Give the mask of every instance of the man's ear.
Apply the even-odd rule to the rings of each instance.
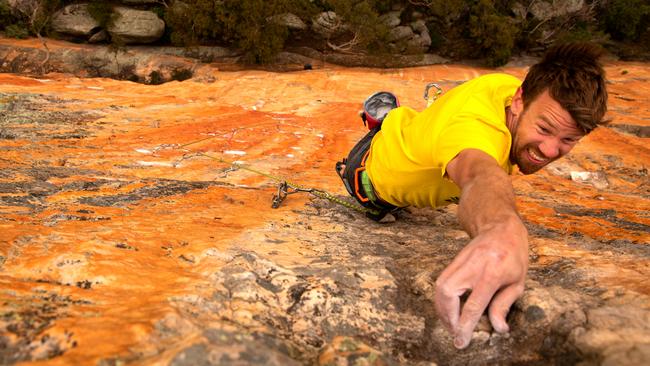
[[[512,99],[511,105],[510,108],[511,112],[517,117],[519,117],[523,111],[524,107],[524,105],[522,93],[522,89],[523,88],[519,87],[516,92]]]

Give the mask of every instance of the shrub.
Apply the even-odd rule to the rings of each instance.
[[[465,0],[431,0],[426,3],[428,3],[428,7],[432,14],[438,19],[438,23],[445,28],[454,27],[458,27],[457,21],[466,13],[469,8],[471,1]]]
[[[650,24],[650,0],[609,0],[604,9],[605,13],[604,20],[605,29],[615,39],[621,40],[626,39],[633,41],[638,40],[642,32],[645,31]]]
[[[5,34],[7,37],[21,39],[25,39],[29,37],[30,33],[28,29],[24,24],[20,23],[18,24],[14,24],[8,25],[5,29]]]
[[[0,0],[0,30],[4,29],[9,25],[13,24],[16,22],[16,18],[12,15],[11,9],[6,1],[7,0]]]
[[[106,28],[112,25],[119,15],[113,11],[113,6],[110,2],[100,1],[94,1],[88,4],[88,11],[92,18],[95,19],[102,28]]]
[[[499,14],[494,5],[494,1],[486,0],[479,0],[470,8],[469,25],[469,34],[474,40],[477,46],[476,50],[486,56],[487,63],[491,66],[497,66],[505,64],[509,59],[514,47],[517,30],[516,26],[512,23],[509,17]]]
[[[171,30],[170,38],[173,43],[179,45],[190,45],[200,43],[222,43],[235,46],[244,51],[248,60],[257,63],[264,63],[269,61],[275,54],[281,50],[288,35],[288,31],[285,26],[269,21],[272,16],[292,11],[296,15],[311,8],[309,0],[250,0],[246,1],[232,0],[188,0],[185,5],[173,6],[167,13],[165,19]]]
[[[153,12],[161,19],[165,20],[165,7],[161,6],[155,6],[149,10],[151,10]]]
[[[351,32],[350,37],[354,37],[354,43],[353,48],[359,50],[366,50],[372,53],[381,53],[387,51],[387,42],[389,30],[387,26],[379,19],[379,13],[376,9],[378,3],[380,3],[380,7],[386,7],[393,2],[379,1],[357,0],[353,1],[347,0],[329,0],[325,2],[325,10],[333,10],[336,14],[342,18],[343,22],[349,26]]]
[[[26,0],[15,3],[13,9],[6,0],[0,0],[0,29],[4,28],[8,37],[25,38],[32,34],[40,37],[42,32],[50,22],[52,14],[66,2],[59,0]]]
[[[222,43],[228,46],[235,46],[244,51],[249,61],[260,63],[268,62],[278,52],[282,50],[289,35],[287,27],[268,20],[273,16],[290,12],[305,20],[310,19],[321,11],[334,10],[352,30],[346,37],[351,38],[356,35],[354,44],[360,48],[376,50],[381,49],[388,34],[386,27],[379,19],[379,15],[374,7],[377,2],[382,9],[391,7],[395,0],[250,0],[246,1],[228,0],[188,0],[183,4],[176,3],[167,10],[165,17],[166,24],[170,29],[170,39],[174,45],[188,45],[216,43]]]

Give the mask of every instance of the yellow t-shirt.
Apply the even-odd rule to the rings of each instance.
[[[437,207],[457,201],[460,195],[460,188],[445,175],[447,164],[464,149],[478,149],[492,156],[509,175],[512,170],[509,155],[512,137],[506,125],[506,108],[510,105],[517,88],[522,82],[513,76],[505,74],[487,74],[469,81],[449,91],[421,113],[407,107],[394,108],[384,120],[380,131],[373,138],[366,166],[367,171],[374,188],[380,198],[396,206]]]

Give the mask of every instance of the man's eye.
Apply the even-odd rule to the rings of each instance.
[[[540,134],[541,133],[546,135],[550,133],[550,132],[547,128],[543,127],[539,127]]]
[[[563,141],[565,144],[574,144],[578,141],[576,139],[570,138],[564,138]]]

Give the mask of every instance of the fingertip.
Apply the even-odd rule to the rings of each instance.
[[[494,329],[497,333],[505,333],[509,332],[509,327],[507,323],[503,317],[499,317],[499,316],[492,313],[489,314],[490,321]]]
[[[469,344],[469,339],[464,338],[461,336],[456,336],[454,339],[454,346],[458,349],[462,349],[466,348]]]
[[[494,329],[499,333],[505,333],[509,332],[509,326],[505,323],[500,323],[502,324],[494,325]]]

